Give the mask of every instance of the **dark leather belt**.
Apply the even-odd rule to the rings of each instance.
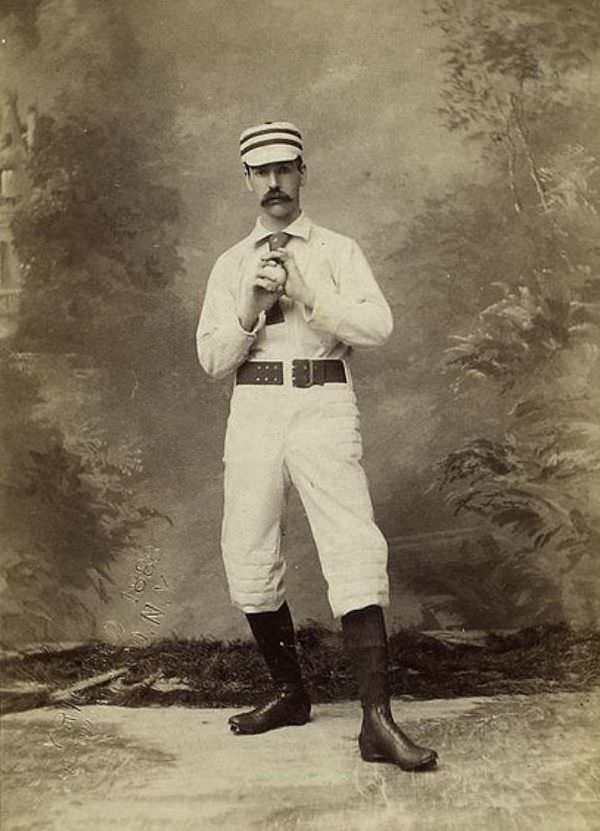
[[[304,388],[327,383],[345,383],[347,379],[344,364],[341,360],[329,359],[294,359],[292,363],[292,386]],[[284,385],[283,361],[247,361],[237,369],[236,384],[275,385]]]

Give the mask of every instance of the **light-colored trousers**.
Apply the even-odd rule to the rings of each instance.
[[[289,386],[237,385],[233,393],[225,441],[224,512],[222,531],[222,551],[232,602],[247,613],[278,610],[285,598],[284,578],[285,563],[281,553],[281,523],[290,484],[296,486],[308,518],[328,588],[329,603],[335,617],[372,604],[388,606],[387,542],[374,521],[367,481],[361,464],[362,446],[356,398],[350,384],[327,384],[306,389]]]

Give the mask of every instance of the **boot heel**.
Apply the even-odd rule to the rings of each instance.
[[[359,748],[362,760],[368,762],[374,762],[379,761],[382,757],[380,753],[375,748],[371,742],[360,734],[358,740]]]
[[[304,725],[310,721],[310,714],[306,713],[299,713],[294,715],[289,719],[288,724],[292,726],[299,726]]]

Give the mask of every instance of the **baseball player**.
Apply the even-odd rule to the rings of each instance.
[[[374,521],[368,486],[361,464],[362,447],[357,407],[349,364],[353,347],[376,347],[386,340],[393,328],[391,312],[356,241],[315,224],[301,209],[301,191],[307,176],[301,132],[290,122],[267,122],[244,130],[239,143],[246,185],[259,205],[259,216],[251,233],[218,258],[210,275],[197,332],[197,351],[201,366],[212,378],[235,377],[224,448],[224,510],[221,545],[232,602],[243,611],[272,677],[275,693],[265,705],[229,718],[233,733],[258,734],[281,726],[306,724],[310,716],[310,701],[301,676],[292,620],[285,596],[285,564],[281,550],[281,519],[290,485],[298,490],[315,540],[334,616],[341,618],[344,641],[352,660],[364,714],[358,744],[365,761],[388,761],[410,771],[435,764],[437,752],[414,744],[393,721],[387,681],[387,641],[382,608],[388,605],[387,544]]]

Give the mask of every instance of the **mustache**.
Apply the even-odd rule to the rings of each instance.
[[[283,201],[291,201],[288,195],[280,191],[269,191],[263,198],[261,201],[261,205],[264,205],[271,201],[276,199]]]

